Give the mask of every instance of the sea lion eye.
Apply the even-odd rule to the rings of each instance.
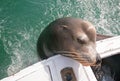
[[[68,26],[66,25],[61,25],[61,27],[65,30],[69,29],[68,28]]]
[[[85,44],[86,42],[84,38],[83,40],[80,36],[78,39],[77,37],[77,41],[81,44]]]

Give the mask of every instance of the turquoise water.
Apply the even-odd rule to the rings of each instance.
[[[97,32],[101,34],[112,35],[117,36],[115,35],[120,35],[120,0],[0,0],[0,79],[1,79],[8,76],[13,74],[28,66],[33,64],[39,61],[36,50],[36,45],[37,39],[41,31],[51,22],[57,18],[66,17],[71,17],[69,16],[80,18],[91,21],[95,26],[97,30]]]

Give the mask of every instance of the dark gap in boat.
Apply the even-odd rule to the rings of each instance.
[[[120,74],[120,54],[118,54],[116,55],[102,59],[102,63],[101,66],[93,66],[91,67],[98,81],[120,81],[120,76],[119,78]]]

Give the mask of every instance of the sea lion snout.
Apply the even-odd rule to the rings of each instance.
[[[95,65],[98,65],[102,63],[102,60],[99,54],[98,56],[97,54],[96,61]]]
[[[77,59],[76,60],[80,62],[82,65],[87,66],[92,66],[99,65],[101,63],[101,59],[95,48],[94,43],[92,44],[90,44],[82,46],[81,47],[79,50],[79,58]]]

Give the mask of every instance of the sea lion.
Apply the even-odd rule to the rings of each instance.
[[[90,66],[95,65],[101,63],[101,59],[99,55],[96,51],[96,32],[95,28],[90,22],[82,20],[78,18],[64,17],[66,18],[61,18],[57,19],[49,24],[42,32],[39,37],[37,43],[37,49],[38,53],[42,59],[45,59],[54,55],[55,55],[59,54],[64,56],[69,57],[78,61],[83,65],[86,66]]]

